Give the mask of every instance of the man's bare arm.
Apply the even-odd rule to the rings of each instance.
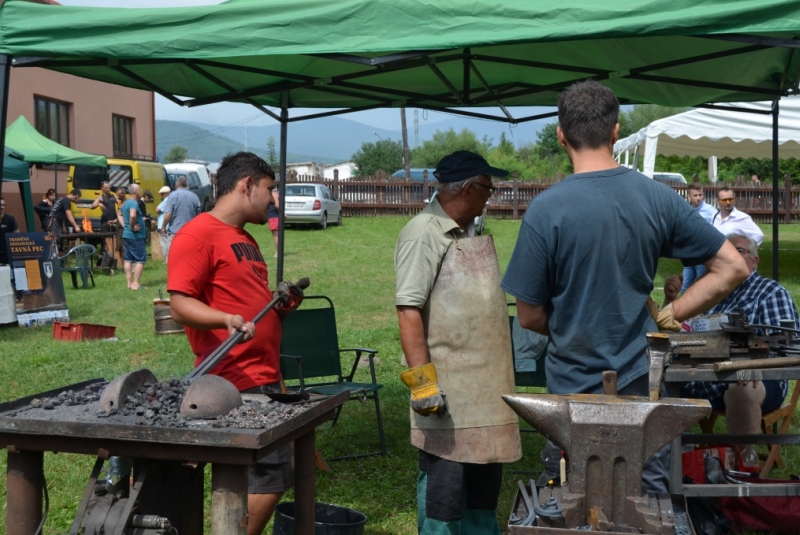
[[[705,312],[718,303],[730,293],[749,276],[749,271],[742,257],[731,243],[727,239],[714,257],[703,265],[708,268],[708,272],[692,284],[683,295],[673,302],[672,306],[675,318],[679,321],[683,321],[701,313]]]
[[[73,215],[71,210],[67,209],[65,212],[67,219],[69,220],[73,227],[77,229],[80,228]]]
[[[412,306],[397,306],[398,319],[401,345],[409,368],[420,366],[430,362],[425,338],[424,327],[420,308]]]
[[[521,327],[548,336],[550,335],[547,319],[546,311],[544,305],[533,305],[517,299],[516,301],[517,313]]]
[[[243,341],[251,339],[255,334],[255,324],[246,321],[240,316],[219,311],[184,293],[171,291],[170,296],[171,312],[175,320],[183,325],[193,328],[203,330],[219,329],[224,328],[231,334],[239,330],[246,332]]]

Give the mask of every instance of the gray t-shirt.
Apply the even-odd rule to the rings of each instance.
[[[182,226],[188,222],[200,213],[200,204],[198,196],[185,188],[178,188],[167,197],[164,209],[164,214],[172,214],[167,229],[170,234],[174,234],[178,232]]]
[[[644,305],[652,290],[659,257],[680,258],[686,266],[700,264],[712,258],[724,243],[725,237],[705,220],[674,190],[624,166],[603,171],[572,175],[538,195],[526,210],[515,249],[501,285],[505,291],[527,303],[546,306],[551,336],[545,361],[548,391],[557,394],[602,392],[602,370],[617,371],[619,389],[647,373],[645,332],[658,330]]]

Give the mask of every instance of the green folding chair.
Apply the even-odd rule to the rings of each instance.
[[[283,320],[282,331],[281,355],[288,358],[281,358],[281,372],[284,380],[301,380],[306,391],[322,395],[333,395],[350,390],[350,401],[361,400],[372,400],[375,406],[380,442],[380,451],[350,455],[327,459],[334,460],[386,454],[386,442],[380,407],[378,391],[384,386],[377,382],[374,361],[377,350],[365,348],[339,348],[334,305],[329,297],[318,295],[305,296],[303,305]],[[354,382],[354,377],[362,356],[367,356],[369,363],[371,382]],[[341,361],[341,353],[355,353],[355,358],[348,375],[343,375]],[[336,425],[342,409],[340,405],[332,422],[332,426]],[[297,363],[297,357],[300,357],[302,375]]]

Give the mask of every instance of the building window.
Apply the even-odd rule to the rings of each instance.
[[[34,98],[35,126],[38,132],[50,139],[66,146],[70,146],[69,133],[69,109],[72,104],[36,96]]]
[[[133,155],[132,136],[132,129],[133,119],[117,115],[112,115],[113,127],[113,150],[115,156],[129,156]]]

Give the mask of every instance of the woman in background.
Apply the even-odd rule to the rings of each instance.
[[[45,228],[45,222],[53,207],[56,197],[56,193],[54,189],[50,187],[47,191],[40,202],[34,206],[34,210],[39,217],[42,230]]]

